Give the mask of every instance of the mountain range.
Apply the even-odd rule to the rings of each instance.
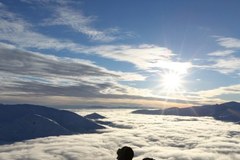
[[[230,122],[234,122],[239,123],[240,121],[240,103],[236,102],[228,102],[226,103],[211,105],[195,106],[183,108],[179,108],[175,107],[164,109],[148,109],[136,110],[131,113],[140,114],[144,114],[163,115],[169,115],[188,116],[195,116],[199,117],[206,116],[212,117],[218,120],[226,121]]]

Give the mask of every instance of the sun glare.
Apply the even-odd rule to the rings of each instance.
[[[182,88],[183,82],[182,75],[176,72],[168,72],[164,74],[163,74],[161,78],[161,85],[162,85],[164,90],[165,90],[169,93],[173,93],[178,91]]]

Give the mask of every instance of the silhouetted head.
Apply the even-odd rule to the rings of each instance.
[[[142,160],[155,160],[152,158],[145,158]]]
[[[117,160],[132,160],[133,156],[134,158],[134,153],[132,149],[133,148],[127,147],[129,146],[125,146],[117,150]]]

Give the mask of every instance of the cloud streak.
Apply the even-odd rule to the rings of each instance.
[[[222,57],[231,55],[236,51],[232,50],[226,50],[222,51],[218,51],[212,52],[207,55],[212,56]]]
[[[2,75],[2,79],[5,83],[0,87],[12,91],[19,91],[33,93],[45,93],[47,96],[49,93],[53,93],[49,95],[63,95],[65,94],[69,96],[69,94],[77,96],[91,96],[96,96],[97,92],[100,95],[101,90],[106,90],[107,88],[121,92],[126,91],[121,87],[117,87],[117,81],[122,80],[134,81],[139,80],[144,80],[144,77],[135,73],[125,72],[127,73],[110,71],[102,67],[96,65],[90,61],[78,59],[74,59],[61,57],[62,58],[51,55],[45,55],[38,53],[15,49],[14,46],[4,44],[0,44],[0,71]],[[4,77],[11,77],[6,81]]]
[[[51,25],[56,26],[61,25],[66,26],[74,30],[75,31],[85,35],[91,40],[96,41],[105,42],[109,42],[114,41],[120,38],[119,29],[115,28],[110,28],[103,31],[101,31],[93,27],[93,22],[96,21],[96,17],[90,16],[85,16],[83,13],[69,8],[71,7],[56,7],[58,8],[54,8],[55,12],[54,16],[51,18],[45,19],[43,24],[41,25],[47,26]]]
[[[237,85],[233,85],[222,87],[220,87],[215,89],[202,91],[198,92],[199,95],[203,97],[209,98],[212,97],[212,98],[217,97],[221,95],[225,95],[230,94],[230,95],[232,94],[236,94],[240,95],[240,84],[235,84]]]
[[[155,45],[147,44],[143,44],[141,45],[132,46],[130,45],[110,45],[98,46],[86,49],[85,51],[94,54],[100,55],[107,58],[113,59],[116,61],[123,61],[128,62],[135,65],[138,69],[141,69],[147,71],[158,71],[163,69],[176,71],[178,73],[186,73],[188,69],[192,68],[193,66],[191,62],[177,62],[172,59],[176,56],[175,55],[170,49],[162,47]]]
[[[240,40],[236,38],[228,37],[217,37],[217,41],[219,45],[224,47],[227,48],[239,49],[240,47]]]
[[[238,49],[240,48],[240,40],[235,38],[229,37],[225,37],[215,36],[217,42],[220,46],[224,47],[224,50],[218,50],[207,54],[209,57],[208,61],[209,63],[208,65],[204,65],[203,68],[210,69],[214,71],[216,71],[222,74],[228,75],[235,74],[235,75],[238,74],[240,66],[240,59],[237,53],[238,53]]]
[[[210,67],[217,71],[224,74],[228,74],[232,73],[236,72],[235,73],[240,71],[240,58],[231,56],[232,57],[228,57],[223,59],[215,59],[211,61],[216,62]]]
[[[69,41],[63,41],[52,38],[36,32],[32,31],[32,29],[34,26],[24,20],[19,16],[13,13],[9,12],[5,6],[4,5],[1,9],[0,14],[0,21],[1,19],[0,28],[1,40],[9,42],[16,45],[18,47],[23,48],[27,48],[48,49],[52,49],[59,50],[63,49],[67,47],[72,47],[76,45],[77,44],[72,43]]]

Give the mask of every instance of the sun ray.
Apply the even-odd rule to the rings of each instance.
[[[168,93],[174,93],[178,92],[182,88],[183,82],[183,77],[180,73],[171,71],[172,72],[167,72],[162,75],[161,78],[161,84],[165,92],[166,91]]]

